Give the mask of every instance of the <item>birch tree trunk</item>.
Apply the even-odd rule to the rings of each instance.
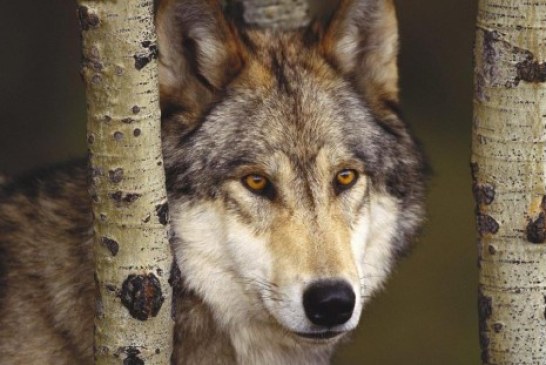
[[[168,364],[171,356],[173,322],[171,316],[172,292],[168,282],[172,261],[168,239],[168,210],[161,149],[156,39],[153,24],[153,0],[100,1],[96,0],[79,0],[79,11],[83,43],[83,62],[82,73],[86,84],[88,117],[88,139],[90,158],[95,241],[94,250],[96,265],[95,364]]]
[[[546,364],[546,153],[546,0],[523,1],[503,0],[480,0],[479,5],[475,54],[475,84],[472,167],[474,180],[473,189],[477,205],[477,223],[479,234],[480,285],[479,290],[480,337],[483,364],[508,365]]]
[[[246,24],[267,28],[275,28],[292,29],[307,25],[310,21],[309,16],[309,0],[232,0],[232,5],[239,6],[237,10],[232,10],[242,13],[243,19]]]

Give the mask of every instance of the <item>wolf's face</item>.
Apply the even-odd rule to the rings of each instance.
[[[252,322],[291,334],[296,341],[328,342],[355,328],[365,302],[384,281],[398,253],[403,250],[421,219],[423,182],[421,159],[404,127],[389,107],[396,99],[396,75],[384,71],[392,68],[396,38],[387,31],[383,69],[360,70],[360,65],[370,62],[366,57],[382,60],[380,54],[365,55],[354,47],[356,61],[344,54],[354,46],[341,27],[356,31],[355,38],[362,36],[348,14],[354,12],[367,17],[371,9],[384,15],[378,26],[391,21],[394,14],[389,2],[362,1],[356,4],[343,4],[325,32],[315,34],[236,31],[226,22],[217,7],[196,1],[169,2],[160,9],[158,19],[162,67],[161,71],[165,154],[173,229],[176,236],[175,255],[186,284],[210,305],[220,323],[230,326]],[[374,74],[359,76],[360,71]],[[375,35],[371,27],[367,35]]]

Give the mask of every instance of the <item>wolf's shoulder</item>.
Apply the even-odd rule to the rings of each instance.
[[[1,270],[41,276],[44,272],[44,268],[56,265],[69,255],[73,261],[78,256],[87,256],[88,254],[81,251],[82,243],[91,240],[92,221],[91,204],[87,186],[87,169],[85,160],[78,160],[28,172],[10,179],[0,185],[0,240]]]
[[[68,350],[87,360],[77,363],[90,363],[92,337],[80,335],[92,329],[92,299],[93,295],[92,222],[91,204],[87,186],[87,167],[85,160],[79,160],[29,172],[12,178],[0,185],[0,352],[4,353],[1,363],[20,360],[22,355],[12,349],[19,348],[29,358],[44,358],[46,363],[63,363]],[[17,344],[14,339],[23,337],[29,339],[23,344]],[[37,343],[49,343],[47,348],[31,345]],[[76,320],[63,320],[67,313]],[[35,363],[28,360],[24,363]]]
[[[0,174],[0,205],[8,204],[16,198],[25,198],[30,202],[38,202],[38,199],[56,199],[67,193],[79,193],[83,188],[83,193],[87,194],[87,162],[83,159],[79,159],[70,161],[31,170],[15,176],[11,176]]]

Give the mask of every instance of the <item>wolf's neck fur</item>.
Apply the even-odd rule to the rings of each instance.
[[[290,334],[283,333],[261,323],[232,324],[229,328],[220,328],[211,308],[196,295],[186,291],[178,294],[176,306],[176,324],[174,344],[173,364],[199,365],[204,364],[233,365],[328,365],[334,346],[330,345],[321,346],[313,345],[303,346],[292,339]]]

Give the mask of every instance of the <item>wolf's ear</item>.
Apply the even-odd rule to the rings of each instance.
[[[161,105],[163,110],[170,107],[181,107],[188,110],[197,111],[212,100],[214,93],[220,89],[241,70],[243,63],[243,53],[234,28],[224,17],[221,5],[219,0],[160,0],[156,13],[156,26],[160,56],[159,63],[159,76],[161,96]]]
[[[397,65],[398,43],[398,31],[396,15],[393,0],[340,0],[337,9],[323,27],[319,47],[324,56],[344,74],[354,81],[358,89],[372,106],[382,110],[398,103],[398,70]]]

